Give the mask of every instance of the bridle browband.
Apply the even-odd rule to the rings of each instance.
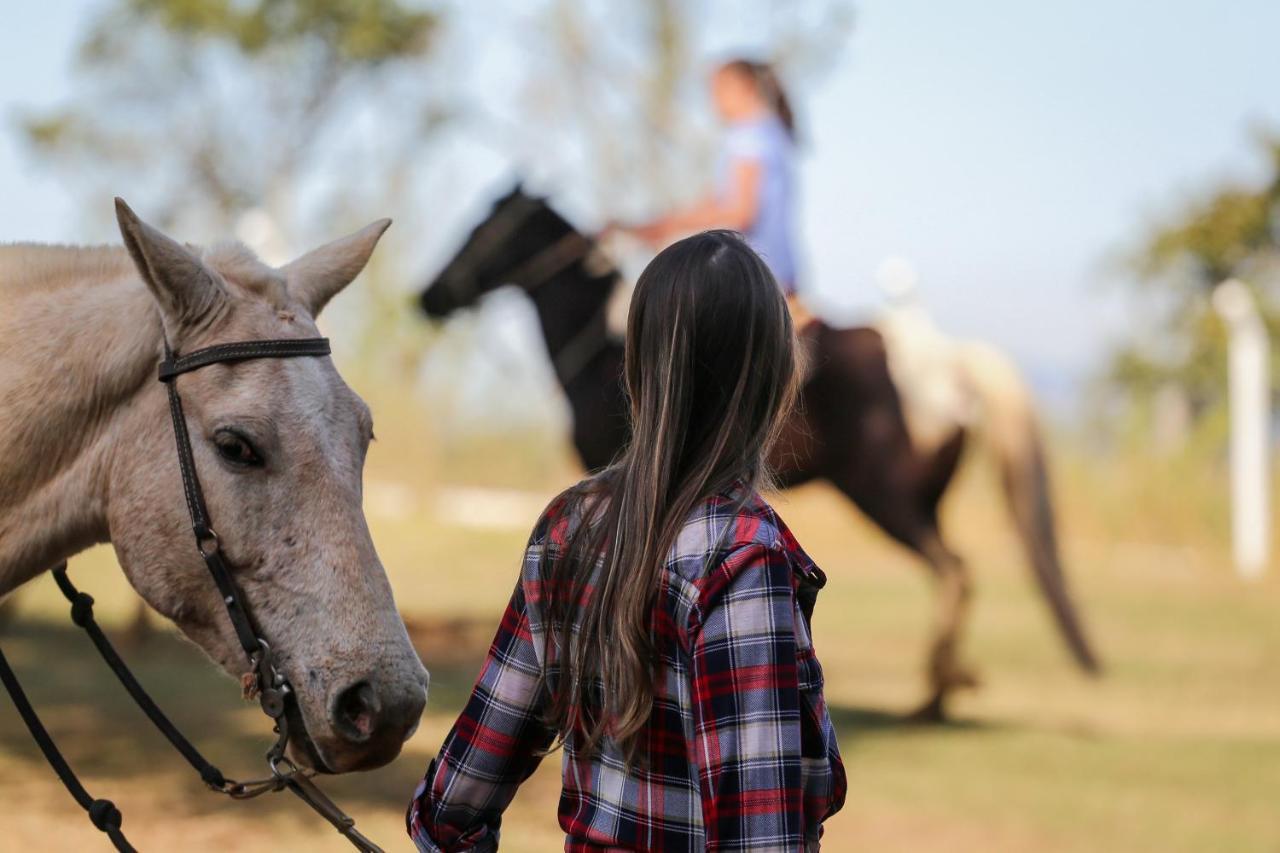
[[[96,648],[138,706],[213,791],[241,800],[288,788],[364,853],[382,853],[380,849],[355,829],[353,821],[311,781],[311,772],[300,768],[284,754],[290,741],[287,707],[293,696],[292,686],[276,668],[273,651],[257,627],[222,552],[219,538],[212,525],[196,471],[193,451],[175,381],[178,376],[211,365],[267,358],[322,357],[330,354],[329,340],[322,338],[238,342],[215,345],[181,356],[174,355],[166,342],[158,379],[166,385],[184,491],[196,545],[216,586],[250,670],[244,677],[245,695],[256,696],[264,713],[272,719],[277,739],[265,755],[272,775],[262,780],[239,782],[226,777],[202,756],[153,701],[122,660],[93,617],[93,597],[76,589],[66,574],[66,562],[52,570],[58,587],[71,603],[71,620],[86,631]],[[77,778],[37,716],[4,655],[0,651],[0,677],[30,733],[65,787],[87,813],[94,826],[106,834],[118,851],[135,851],[121,831],[122,814],[110,800],[92,798]]]

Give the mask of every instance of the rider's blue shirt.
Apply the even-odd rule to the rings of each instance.
[[[761,169],[759,201],[756,218],[747,228],[744,235],[748,242],[765,260],[784,289],[792,293],[796,280],[796,262],[792,225],[795,185],[793,170],[794,144],[784,126],[776,117],[770,116],[729,126],[725,142],[724,156],[720,169],[720,193],[732,193],[733,167],[743,161],[758,163]]]

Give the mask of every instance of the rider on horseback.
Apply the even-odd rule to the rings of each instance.
[[[800,326],[808,317],[796,295],[796,256],[792,225],[795,190],[795,127],[790,102],[771,64],[741,58],[722,64],[711,77],[712,100],[726,130],[714,191],[700,202],[641,225],[618,228],[660,247],[680,235],[711,228],[728,228],[741,232],[750,245],[764,258],[787,297],[787,302]]]

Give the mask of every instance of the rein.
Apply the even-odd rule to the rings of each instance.
[[[574,263],[587,256],[596,245],[595,239],[571,229],[550,244],[495,278],[517,283],[530,293],[537,289]],[[476,265],[470,262],[472,256],[484,256],[515,234],[538,209],[533,209],[502,213],[488,221],[484,237],[471,247],[465,260],[452,264],[456,273],[443,283],[460,297],[474,297],[474,293],[457,294],[456,282],[475,279]]]
[[[245,677],[249,695],[256,695],[263,712],[272,720],[277,739],[266,754],[270,777],[242,783],[225,777],[218,768],[207,761],[152,700],[113,647],[93,617],[93,597],[76,589],[67,576],[65,561],[53,570],[56,584],[71,604],[71,620],[86,631],[99,653],[137,705],[212,790],[238,800],[287,789],[299,797],[363,853],[383,853],[380,849],[355,829],[354,822],[312,782],[312,772],[301,769],[285,755],[291,737],[286,708],[295,695],[289,681],[276,669],[273,651],[252,620],[243,596],[222,554],[219,537],[212,526],[195,467],[193,451],[175,381],[179,375],[214,364],[266,358],[321,357],[331,354],[327,338],[309,339],[249,341],[212,346],[183,356],[174,356],[166,342],[158,379],[166,385],[185,497],[197,548],[217,588],[239,643],[251,669]],[[135,851],[121,831],[122,814],[110,800],[93,798],[82,785],[41,722],[4,655],[0,651],[0,678],[23,720],[49,764],[96,828],[105,833],[119,851]]]
[[[597,241],[574,230],[570,230],[548,246],[542,249],[507,273],[502,277],[520,283],[528,296],[533,299],[536,291],[570,266],[587,256],[595,247]],[[553,368],[562,386],[567,388],[601,351],[608,341],[606,306],[602,304],[600,308],[562,348],[559,354],[553,358]]]
[[[609,342],[609,336],[605,306],[601,306],[592,318],[563,346],[558,354],[552,359],[554,371],[562,387],[566,389],[592,362],[605,348]]]
[[[596,247],[596,241],[575,230],[570,231],[525,261],[504,277],[521,282],[528,296],[533,299],[536,291],[560,273],[589,254]],[[553,359],[553,367],[562,387],[567,388],[605,347],[608,342],[607,301],[570,339]]]
[[[540,251],[503,276],[513,281],[524,282],[524,288],[531,293],[553,278],[569,266],[588,255],[595,245],[594,240],[574,230],[570,230],[550,245]]]
[[[531,299],[537,290],[575,263],[586,257],[596,247],[596,240],[570,228],[565,234],[497,277],[518,284]],[[568,386],[604,347],[608,339],[603,306],[567,343],[558,357],[553,357],[553,367],[562,386]],[[513,235],[537,208],[512,214],[506,212],[488,223],[490,228],[482,245],[487,250]],[[444,284],[456,291],[456,282],[474,279],[474,270],[470,264],[463,264],[464,274],[450,277]]]

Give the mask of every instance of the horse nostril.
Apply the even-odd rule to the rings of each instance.
[[[361,681],[345,689],[335,698],[331,711],[332,721],[339,734],[351,742],[362,743],[368,740],[377,728],[381,705],[378,697],[372,686],[366,681]]]

